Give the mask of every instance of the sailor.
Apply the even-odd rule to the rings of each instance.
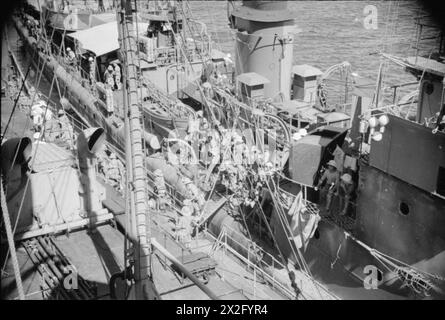
[[[105,89],[106,93],[106,102],[108,117],[110,117],[113,115],[114,111],[114,100],[112,88],[111,86],[106,85]]]
[[[117,91],[121,89],[121,70],[117,62],[115,62],[113,63],[114,69],[114,80]]]
[[[176,221],[176,236],[177,240],[183,243],[186,248],[190,248],[191,236],[192,229],[191,227],[191,223],[193,219],[194,207],[191,200],[187,199],[184,201],[184,205],[181,210],[181,214]]]
[[[110,64],[104,74],[105,87],[106,97],[106,103],[107,107],[108,117],[112,116],[114,112],[114,105],[113,88],[114,90],[113,68]]]
[[[195,208],[196,212],[199,212],[202,207],[205,203],[204,195],[202,193],[195,184],[193,184],[192,180],[187,177],[183,177],[182,181],[186,188],[190,196],[190,200],[195,204]]]
[[[333,195],[338,192],[337,191],[339,184],[339,173],[337,169],[337,165],[334,160],[330,160],[327,164],[327,168],[324,172],[317,185],[316,190],[322,187],[321,194],[326,194],[326,211],[329,212],[332,199]]]
[[[112,151],[108,159],[110,159],[106,173],[106,180],[112,185],[110,186],[116,187],[119,189],[121,188],[122,176],[122,165],[113,152]]]
[[[347,173],[346,173],[341,176],[339,188],[338,192],[340,201],[340,208],[344,207],[343,208],[340,214],[341,215],[346,215],[349,207],[350,202],[354,192],[354,183],[353,183],[351,175]]]
[[[58,112],[58,120],[61,133],[60,138],[63,141],[69,144],[70,148],[72,148],[73,144],[74,132],[73,128],[64,110],[60,109]]]
[[[76,66],[76,56],[74,52],[69,46],[66,51],[68,64],[72,67],[75,68]]]
[[[90,84],[93,86],[96,80],[95,74],[96,70],[96,65],[95,60],[91,55],[88,60],[89,62],[89,74]]]
[[[45,102],[41,99],[39,102],[31,107],[31,117],[33,120],[33,128],[35,132],[41,132],[44,120],[44,111],[42,107],[46,106]]]
[[[112,66],[110,65],[109,65],[104,73],[104,82],[105,86],[110,86],[113,90],[115,85],[114,80],[114,70]]]
[[[210,82],[204,82],[202,86],[204,94],[207,99],[211,99],[213,97],[213,93],[212,86]]]
[[[154,190],[158,197],[158,202],[157,202],[159,210],[164,211],[166,205],[167,191],[164,176],[162,170],[158,169],[157,168],[154,172],[154,182],[155,190]]]

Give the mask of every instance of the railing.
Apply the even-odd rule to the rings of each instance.
[[[218,249],[222,248],[224,252],[228,251],[232,254],[245,265],[247,266],[248,270],[252,271],[254,275],[253,283],[254,289],[254,300],[256,297],[256,292],[255,288],[257,279],[256,280],[257,275],[260,276],[258,280],[263,279],[274,289],[284,296],[289,299],[295,299],[296,297],[295,293],[287,286],[278,281],[275,277],[275,267],[284,269],[285,268],[282,263],[281,263],[272,256],[254,244],[253,245],[257,250],[255,254],[259,251],[265,256],[269,257],[273,263],[270,264],[266,263],[263,258],[260,262],[261,266],[257,265],[250,260],[250,248],[245,248],[244,244],[241,243],[228,234],[226,228],[230,229],[228,226],[224,226],[218,238],[215,238],[212,234],[205,230],[206,235],[214,242],[213,246],[210,250],[209,255],[214,254]],[[248,253],[248,258],[245,257],[238,252],[231,246],[228,243],[229,240],[246,249]],[[271,268],[272,275],[268,274],[263,268]],[[236,232],[231,229],[233,233]]]

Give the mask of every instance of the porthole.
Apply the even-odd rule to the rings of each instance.
[[[313,236],[315,239],[319,239],[320,237],[320,233],[318,228],[317,228],[314,233],[314,236]]]
[[[402,201],[399,204],[399,213],[406,216],[407,215],[408,215],[410,211],[410,207],[409,206],[406,202]]]

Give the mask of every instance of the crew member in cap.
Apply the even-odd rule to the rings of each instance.
[[[93,85],[95,84],[96,80],[95,74],[96,66],[94,58],[91,55],[88,60],[89,62],[89,74],[90,84]]]
[[[337,193],[338,188],[339,184],[339,173],[337,169],[337,165],[334,160],[330,160],[327,164],[327,168],[324,172],[317,185],[316,190],[321,188],[320,192],[321,196],[326,195],[326,204],[325,209],[329,212],[332,200],[333,195]]]
[[[346,173],[341,176],[339,188],[338,190],[340,202],[340,208],[342,208],[340,215],[346,215],[349,207],[350,202],[352,198],[355,188],[354,183],[350,174]]]
[[[104,73],[104,84],[110,86],[113,90],[114,88],[114,70],[112,66],[113,65],[109,65]]]
[[[76,61],[76,56],[73,50],[69,47],[66,50],[67,60],[68,64],[74,69],[75,69],[77,64]]]

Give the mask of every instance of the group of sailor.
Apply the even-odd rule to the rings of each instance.
[[[320,189],[321,197],[326,197],[326,201],[325,208],[327,212],[330,212],[332,202],[334,195],[339,197],[339,206],[341,210],[339,215],[346,215],[348,211],[355,189],[355,188],[351,173],[346,172],[340,173],[337,162],[335,160],[331,160],[327,163],[327,167],[323,173],[317,185],[316,190]]]
[[[119,160],[114,152],[108,152],[104,150],[98,153],[98,173],[102,174],[108,184],[115,188],[119,191],[124,192],[125,188],[125,168],[123,163]]]
[[[30,114],[33,121],[34,139],[39,140],[43,139],[47,142],[59,142],[66,143],[71,148],[73,148],[75,139],[74,130],[72,125],[64,110],[60,109],[57,114],[57,118],[54,118],[53,113],[48,107],[45,101],[41,100],[31,107]]]
[[[248,144],[245,137],[239,132],[222,127],[218,121],[214,121],[213,128],[203,116],[202,111],[198,111],[195,116],[190,116],[188,129],[185,141],[191,145],[193,150],[199,151],[201,160],[208,163],[207,174],[203,183],[207,183],[211,176],[221,179],[221,183],[236,195],[231,198],[234,202],[243,203],[254,208],[256,202],[260,199],[262,194],[263,184],[267,176],[273,174],[279,166],[279,151],[271,152],[266,148],[262,151],[258,146]],[[248,179],[249,173],[253,173],[253,182]]]
[[[121,69],[118,63],[114,61],[111,65],[110,63],[104,73],[104,84],[113,90],[120,90],[122,85],[121,82]]]

